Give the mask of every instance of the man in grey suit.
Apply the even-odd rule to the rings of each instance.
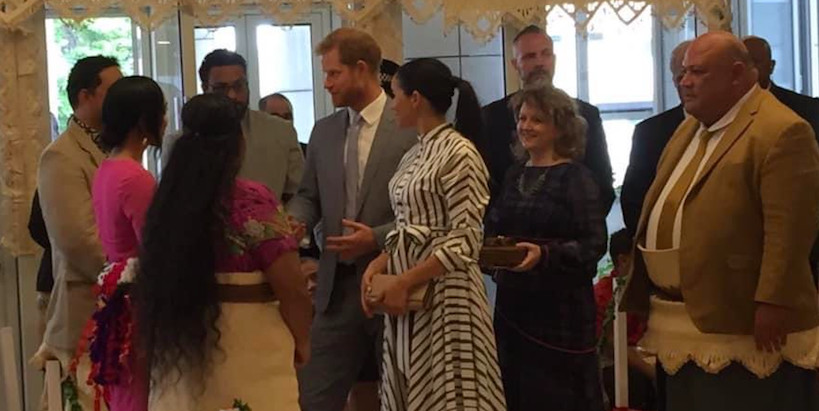
[[[84,327],[95,307],[96,299],[92,290],[106,260],[98,236],[91,196],[91,186],[96,170],[105,157],[98,144],[98,131],[102,127],[101,117],[103,102],[109,86],[122,77],[117,59],[100,56],[94,56],[79,60],[70,72],[67,87],[68,99],[74,111],[69,121],[65,132],[43,151],[38,170],[38,189],[43,219],[52,249],[54,284],[46,314],[47,322],[43,342],[32,362],[42,367],[46,360],[55,359],[59,361],[66,376]],[[85,384],[78,384],[78,401],[86,409],[91,409],[94,397],[93,390]],[[88,361],[82,360],[76,373],[80,381],[86,381]]]
[[[404,154],[417,141],[413,130],[400,130],[388,105],[389,99],[380,86],[378,71],[382,52],[372,36],[355,29],[343,28],[330,33],[318,46],[316,52],[321,56],[326,88],[331,95],[335,106],[347,108],[320,120],[315,124],[307,150],[307,163],[303,179],[297,195],[288,206],[290,213],[310,230],[318,223],[323,224],[323,235],[326,239],[320,259],[315,302],[316,312],[311,333],[311,360],[299,373],[300,400],[303,411],[341,411],[352,388],[351,401],[356,410],[374,410],[378,407],[377,384],[381,361],[380,357],[382,318],[366,319],[361,307],[360,284],[363,271],[383,247],[386,235],[395,225],[388,192],[388,184]],[[357,381],[365,383],[353,387]]]
[[[290,200],[298,188],[303,172],[304,160],[292,122],[257,111],[248,109],[249,101],[249,93],[247,75],[247,63],[241,55],[224,49],[219,49],[209,53],[204,59],[198,71],[204,92],[223,94],[236,102],[245,113],[242,123],[242,128],[245,144],[244,157],[239,176],[251,180],[265,184],[284,203]],[[162,163],[167,165],[175,138],[164,138]]]

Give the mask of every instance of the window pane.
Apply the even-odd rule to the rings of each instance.
[[[771,46],[773,59],[777,62],[772,78],[774,83],[788,89],[795,89],[794,25],[792,0],[751,0],[749,5],[750,11],[750,34],[765,38]]]
[[[819,1],[815,0],[810,0],[809,15],[810,39],[809,43],[810,47],[811,65],[810,63],[811,83],[811,94],[815,97],[819,96]]]
[[[313,88],[313,76],[311,27],[307,25],[303,25],[283,27],[269,24],[261,24],[256,27],[259,81],[259,95],[263,97],[276,92],[284,93],[293,104],[295,126],[300,141],[307,142],[315,119],[315,111]]]
[[[57,18],[46,18],[46,29],[49,94],[49,106],[57,127],[56,133],[62,132],[72,111],[66,92],[67,80],[71,69],[78,60],[88,56],[103,55],[117,58],[124,76],[134,74],[134,43],[131,19],[126,17],[104,17],[84,20],[80,23],[69,23]]]
[[[588,37],[588,74],[590,103],[595,105],[625,103],[642,103],[646,107],[651,108],[654,100],[654,60],[652,44],[652,19],[650,10],[646,10],[634,21],[627,25],[608,7],[601,7],[591,20]]]
[[[195,67],[200,67],[205,56],[209,53],[217,49],[226,49],[232,51],[236,51],[236,30],[234,26],[224,26],[220,27],[195,28],[194,32],[195,44],[195,57],[196,63]],[[196,80],[198,93],[202,93],[201,82]]]
[[[443,13],[437,13],[425,23],[419,24],[413,21],[407,14],[403,14],[403,24],[402,29],[404,45],[404,56],[405,60],[409,60],[421,57],[459,56],[460,50],[458,31],[453,30],[448,33],[444,33],[443,26]]]
[[[181,117],[181,110],[184,102],[182,78],[180,28],[178,19],[173,18],[167,20],[155,29],[151,46],[153,66],[150,71],[152,76],[162,89],[167,105],[167,117],[168,125],[166,130],[165,138],[182,130]],[[156,148],[149,148],[145,153],[146,168],[157,175],[161,169],[161,151]]]
[[[614,187],[618,187],[622,185],[626,169],[629,162],[633,132],[635,125],[643,119],[651,114],[650,112],[637,112],[639,113],[616,114],[603,115],[603,125],[607,140],[608,150],[612,167],[614,182]]]
[[[549,15],[547,22],[547,31],[554,43],[554,51],[556,58],[556,67],[553,82],[555,86],[563,90],[568,94],[572,96],[577,96],[577,67],[576,34],[575,23],[573,19],[567,15],[560,9],[555,9]]]
[[[461,57],[461,76],[466,80],[471,82],[481,104],[485,105],[504,97],[504,67],[502,55],[496,56],[488,56],[466,57]]]

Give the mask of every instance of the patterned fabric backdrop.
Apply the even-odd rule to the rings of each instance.
[[[16,29],[33,14],[46,4],[64,18],[78,20],[95,16],[110,7],[119,7],[144,28],[150,29],[176,13],[180,9],[187,9],[200,21],[207,23],[217,23],[231,18],[239,14],[245,5],[255,5],[262,12],[280,23],[293,22],[309,12],[314,3],[330,3],[346,21],[365,24],[368,18],[379,12],[387,2],[399,2],[407,13],[417,22],[423,23],[440,10],[444,12],[447,30],[460,23],[479,41],[489,41],[504,21],[521,25],[545,21],[548,14],[558,7],[576,20],[578,29],[582,32],[598,10],[609,6],[627,25],[651,6],[669,28],[679,26],[688,12],[694,10],[709,27],[724,26],[731,18],[729,0],[490,0],[0,0],[0,28]]]

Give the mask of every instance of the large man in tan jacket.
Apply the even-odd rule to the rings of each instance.
[[[68,123],[66,131],[43,151],[38,171],[38,187],[43,216],[51,244],[55,282],[47,312],[47,324],[43,343],[37,355],[38,360],[57,358],[66,372],[75,352],[82,330],[93,312],[96,300],[91,290],[106,260],[99,241],[92,204],[91,191],[94,175],[104,155],[96,143],[97,132],[101,127],[102,106],[108,87],[122,76],[117,61],[113,58],[94,56],[79,60],[69,74],[67,93],[74,112]],[[83,390],[86,384],[78,384],[80,389],[80,402],[90,410],[93,397]]]
[[[810,126],[768,92],[756,86],[756,72],[745,47],[730,33],[718,32],[702,35],[691,44],[685,56],[682,98],[688,117],[677,130],[662,155],[655,180],[646,197],[635,239],[637,246],[633,271],[623,302],[625,309],[649,313],[648,330],[641,344],[658,355],[662,401],[667,411],[756,410],[818,410],[819,406],[816,379],[818,311],[816,287],[812,283],[808,257],[819,224],[819,151]]]

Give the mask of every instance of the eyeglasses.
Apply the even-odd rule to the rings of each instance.
[[[248,83],[247,79],[241,79],[231,84],[223,83],[209,84],[209,87],[212,93],[227,95],[232,90],[238,93],[242,93],[247,91]]]

